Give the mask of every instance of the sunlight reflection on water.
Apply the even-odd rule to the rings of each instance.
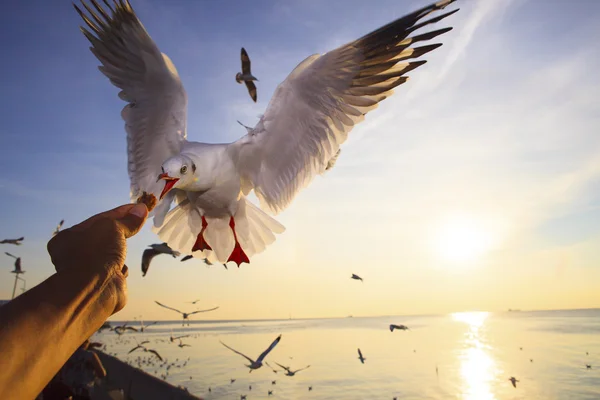
[[[465,323],[468,326],[464,336],[464,348],[460,356],[460,371],[463,382],[463,398],[466,400],[480,400],[495,399],[492,389],[492,383],[497,374],[496,365],[493,359],[488,352],[489,347],[486,343],[485,334],[485,323],[488,316],[488,312],[465,312],[452,314],[452,318],[457,321]]]

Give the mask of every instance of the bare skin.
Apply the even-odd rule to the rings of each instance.
[[[126,279],[129,271],[124,264],[126,253],[126,239],[136,234],[145,222],[148,212],[144,204],[128,204],[94,216],[83,222],[57,234],[48,242],[48,251],[57,272],[41,283],[0,308],[0,371],[0,399],[34,399],[81,344],[103,325],[106,319],[123,308],[127,301]]]

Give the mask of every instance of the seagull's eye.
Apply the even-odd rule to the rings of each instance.
[[[183,165],[180,170],[181,175],[182,174],[185,174],[187,171],[187,166],[185,165]]]

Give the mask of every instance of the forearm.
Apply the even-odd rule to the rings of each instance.
[[[104,274],[91,274],[84,271],[64,271],[55,274],[39,285],[31,289],[0,308],[0,392],[0,399],[34,399],[79,346],[97,330],[113,311],[115,299],[111,292],[110,280],[115,278]]]

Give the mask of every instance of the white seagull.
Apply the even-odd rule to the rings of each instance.
[[[220,342],[223,346],[240,355],[247,359],[251,363],[245,365],[250,369],[249,372],[252,372],[252,370],[262,367],[264,358],[268,355],[279,342],[281,339],[281,335],[279,335],[263,353],[261,353],[259,357],[255,360],[232,348],[221,341]]]
[[[89,5],[82,0],[86,13],[74,6],[88,27],[80,29],[92,45],[91,50],[101,63],[100,70],[120,91],[118,97],[128,103],[121,112],[127,134],[128,168],[132,202],[148,193],[160,199],[153,211],[154,232],[175,250],[221,263],[232,261],[239,265],[271,244],[285,228],[266,213],[276,214],[288,207],[298,192],[326,170],[353,128],[384,99],[392,95],[393,89],[408,80],[407,73],[424,64],[425,60],[414,60],[439,47],[441,43],[419,45],[450,31],[451,27],[420,33],[414,33],[455,13],[458,9],[421,21],[456,0],[441,0],[396,20],[360,38],[323,54],[313,54],[301,62],[276,89],[265,112],[251,132],[231,143],[211,144],[187,141],[187,95],[174,64],[168,56],[160,51],[136,15],[128,0],[104,1],[105,9],[95,0]],[[253,190],[260,202],[260,209],[248,201],[247,197]]]

